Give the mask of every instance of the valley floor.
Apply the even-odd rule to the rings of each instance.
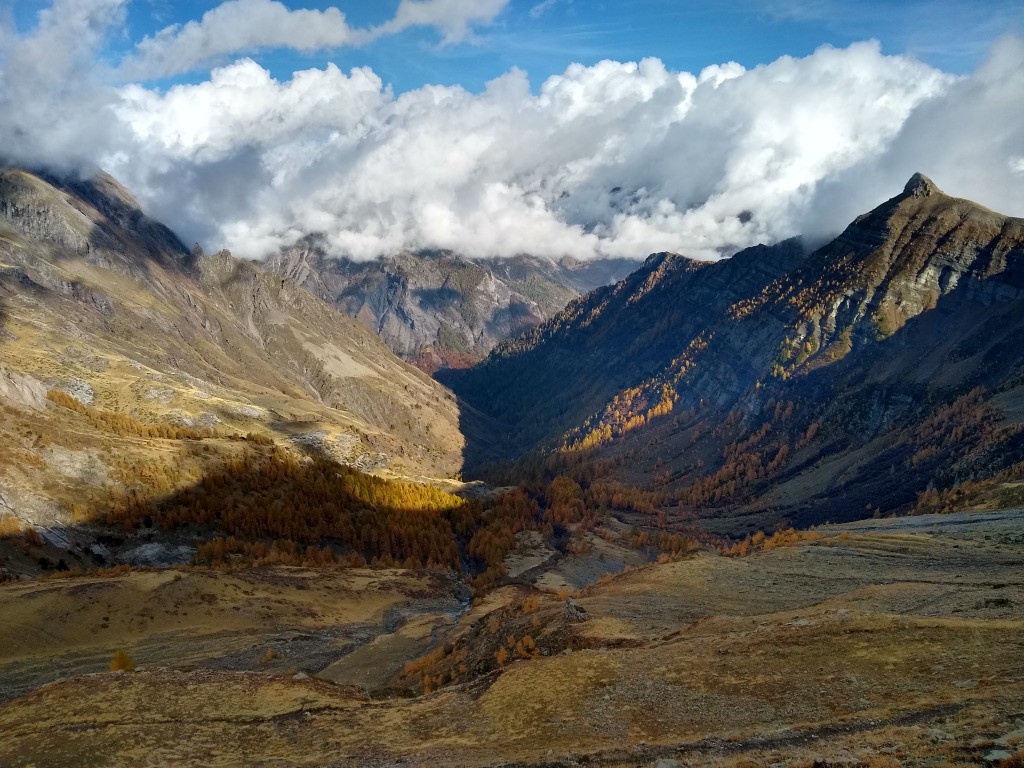
[[[817,537],[731,559],[709,553],[626,571],[578,591],[573,598],[521,584],[502,587],[469,604],[460,584],[445,575],[399,570],[261,568],[229,573],[188,569],[9,583],[0,587],[0,764],[7,766],[229,765],[634,766],[926,766],[987,764],[1024,751],[1024,509],[860,522],[819,528]],[[117,648],[128,649],[140,667],[134,672],[106,672]]]

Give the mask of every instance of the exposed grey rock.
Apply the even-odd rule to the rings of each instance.
[[[984,760],[989,763],[993,763],[993,764],[1006,759],[1012,757],[1012,753],[1005,750],[992,750],[984,755]]]
[[[107,482],[107,466],[96,453],[89,451],[76,451],[56,445],[50,445],[43,451],[43,455],[49,467],[64,477],[78,480],[91,485],[102,485]]]
[[[91,384],[85,380],[74,378],[58,384],[57,389],[63,391],[86,406],[91,406],[95,401],[95,393]]]
[[[311,455],[329,458],[341,464],[365,471],[381,468],[388,465],[388,457],[382,453],[367,451],[357,436],[341,433],[331,439],[326,431],[319,430],[303,433],[288,438],[288,442],[300,450]]]
[[[169,404],[174,394],[173,389],[151,388],[144,393],[144,399],[156,401],[163,405]]]
[[[169,412],[167,417],[170,422],[182,426],[192,428],[211,428],[222,422],[221,419],[214,414],[207,412],[196,415],[179,410]]]
[[[567,621],[576,623],[588,621],[589,617],[585,608],[572,598],[568,598],[565,603],[564,614]]]
[[[249,419],[262,419],[266,414],[265,410],[252,406],[243,405],[230,408],[230,414]]]
[[[139,566],[160,566],[181,565],[189,563],[196,550],[194,548],[183,545],[175,546],[159,542],[151,542],[128,550],[120,554],[117,559],[122,562]]]
[[[594,265],[566,261],[560,262],[525,256],[508,259],[471,259],[448,252],[402,253],[366,263],[330,255],[322,238],[308,236],[291,248],[267,260],[266,268],[295,280],[316,295],[368,326],[399,356],[428,365],[427,357],[440,367],[461,355],[473,359],[483,357],[498,341],[514,336],[555,314],[580,293],[610,282],[625,274],[636,264],[625,259],[604,261]]]
[[[995,740],[994,744],[1001,746],[1013,746],[1021,744],[1024,744],[1024,726],[1022,726],[1013,731],[1005,734],[1001,737]]]
[[[6,400],[16,405],[24,406],[38,410],[45,408],[47,390],[43,382],[29,375],[15,371],[0,366],[0,400]]]
[[[20,173],[10,173],[0,178],[0,218],[6,219],[17,232],[27,238],[45,240],[77,253],[87,253],[90,247],[88,235],[92,229],[92,223],[85,214],[77,211],[61,214],[53,206],[51,190],[28,174]]]

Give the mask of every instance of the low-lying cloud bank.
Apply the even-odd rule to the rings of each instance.
[[[532,93],[526,74],[513,69],[477,95],[452,87],[425,87],[395,97],[372,70],[311,69],[280,82],[248,57],[214,70],[207,81],[160,90],[118,79],[140,64],[162,73],[252,44],[285,44],[265,31],[230,43],[187,26],[145,41],[124,62],[102,65],[102,41],[120,25],[124,0],[59,0],[28,36],[0,29],[0,149],[11,162],[62,169],[103,167],[119,178],[184,238],[256,259],[311,232],[323,232],[336,253],[365,259],[404,248],[446,248],[481,257],[528,253],[553,257],[643,256],[662,249],[712,258],[758,242],[771,242],[800,233],[819,238],[836,232],[855,216],[896,193],[915,170],[925,172],[948,192],[972,198],[1006,213],[1024,216],[1024,40],[1007,37],[995,45],[986,63],[968,77],[953,77],[908,57],[884,55],[873,41],[843,49],[823,48],[802,60],[786,57],[748,71],[735,64],[714,65],[697,74],[668,71],[658,59],[570,67]],[[498,14],[505,1],[434,3],[403,2],[400,14],[372,34],[385,34],[411,24],[433,24],[451,41]],[[318,34],[342,38],[353,33],[339,14]],[[282,36],[289,32],[274,3],[259,2]],[[223,18],[199,21],[214,31]]]

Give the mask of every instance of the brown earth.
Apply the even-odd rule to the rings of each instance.
[[[709,553],[632,570],[582,590],[574,597],[590,618],[578,624],[565,619],[561,597],[519,586],[496,589],[463,614],[449,584],[426,575],[391,571],[296,571],[282,569],[235,573],[137,573],[107,582],[91,578],[4,585],[0,590],[3,615],[50,628],[46,641],[9,626],[1,638],[0,679],[51,680],[58,660],[71,659],[62,678],[0,705],[0,764],[18,766],[201,765],[618,765],[821,766],[978,765],[997,748],[1010,755],[1024,745],[1024,514],[1018,509],[822,527],[819,538],[731,559]],[[461,658],[470,672],[428,694],[411,695],[407,674],[392,679],[390,692],[298,675],[304,661],[280,657],[260,666],[261,637],[292,626],[309,631],[357,624],[375,625],[373,643],[391,644],[368,668],[397,667],[402,655],[425,653],[427,670],[444,670]],[[73,660],[85,647],[97,658],[117,648],[93,624],[104,616],[121,630],[144,670],[82,675]],[[538,653],[495,666],[489,650],[532,631]],[[246,664],[225,665],[202,644],[214,638],[227,649],[247,647]],[[371,646],[336,643],[328,668]],[[386,638],[404,633],[421,638],[417,646]],[[220,600],[218,610],[204,604],[203,593]]]

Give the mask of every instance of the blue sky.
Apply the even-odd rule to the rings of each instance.
[[[588,65],[604,59],[635,61],[651,56],[659,58],[671,69],[696,73],[709,64],[735,61],[748,68],[773,61],[783,55],[806,56],[823,44],[844,47],[858,40],[877,39],[885,54],[910,54],[944,71],[960,74],[974,70],[996,38],[1005,33],[1024,34],[1024,4],[1018,0],[910,0],[898,2],[891,0],[737,0],[733,2],[692,2],[685,0],[639,0],[607,2],[599,0],[511,0],[491,23],[476,26],[469,39],[444,46],[436,29],[416,27],[360,45],[305,52],[284,49],[247,51],[278,78],[332,61],[344,70],[368,65],[399,93],[427,84],[458,84],[477,92],[485,83],[516,66],[526,71],[534,88],[550,75],[562,72],[571,61]],[[171,25],[197,20],[220,3],[209,1],[135,0],[128,5],[126,29],[110,40],[108,53],[114,60],[143,38]],[[325,0],[285,0],[288,8],[341,9],[351,27],[370,27],[393,17],[399,1],[329,2]],[[31,28],[39,9],[47,4],[37,0],[12,0],[19,28]],[[206,73],[201,69],[164,79],[160,84],[200,81]]]
[[[146,208],[188,241],[258,259],[317,232],[335,254],[367,259],[405,249],[451,249],[471,256],[634,257],[666,249],[708,259],[791,236],[827,237],[900,190],[913,172],[924,172],[943,189],[1012,215],[1024,215],[1024,9],[1022,0],[796,0],[740,0],[730,3],[574,0],[385,0],[365,2],[226,0],[220,3],[159,0],[0,0],[0,161],[81,174],[106,169],[132,189]]]

